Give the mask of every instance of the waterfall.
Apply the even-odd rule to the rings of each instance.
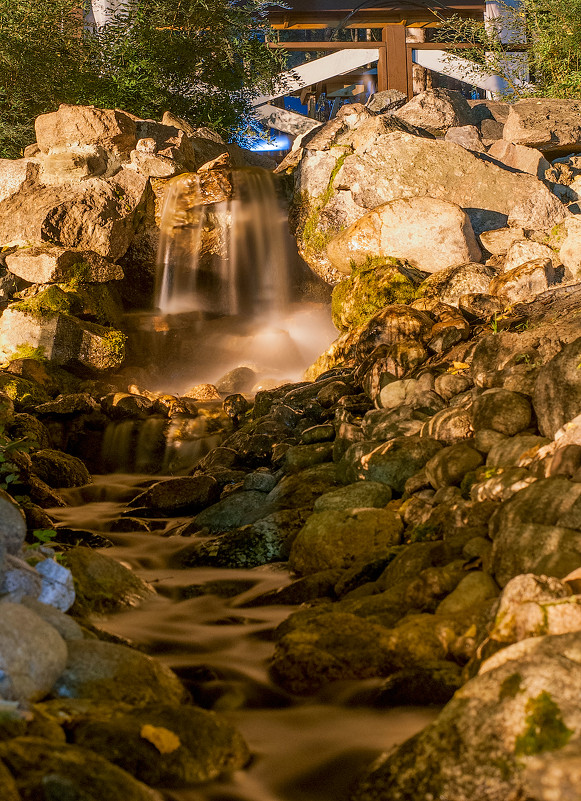
[[[147,360],[148,389],[184,394],[197,384],[216,384],[228,371],[240,366],[250,367],[256,375],[255,389],[268,383],[298,380],[306,369],[336,336],[329,309],[330,288],[301,261],[287,223],[287,210],[280,198],[273,173],[257,168],[181,174],[168,181],[161,216],[155,294],[153,311],[139,312],[127,317],[132,357],[141,367]]]
[[[204,202],[199,176],[195,174],[180,175],[169,182],[162,210],[158,263],[156,306],[163,315],[191,312],[204,312],[212,315],[241,316],[252,319],[271,319],[283,313],[290,299],[290,276],[285,213],[278,200],[272,173],[258,169],[241,169],[232,172],[232,197],[215,203]]]

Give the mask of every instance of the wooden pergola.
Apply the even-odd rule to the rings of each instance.
[[[330,52],[340,50],[377,48],[379,52],[377,68],[377,90],[396,89],[406,94],[410,99],[413,94],[412,83],[412,50],[431,49],[445,49],[446,45],[407,41],[406,28],[437,27],[441,20],[453,14],[483,20],[485,10],[485,0],[445,0],[433,1],[371,0],[354,8],[350,0],[291,0],[289,8],[271,8],[267,14],[273,29],[302,31],[335,28],[364,29],[381,29],[381,41],[289,41],[268,44],[272,47],[289,50]]]

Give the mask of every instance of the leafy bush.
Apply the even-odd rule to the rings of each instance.
[[[63,102],[122,108],[143,118],[159,118],[167,109],[197,125],[209,125],[232,139],[242,138],[252,115],[250,101],[258,92],[266,90],[282,67],[283,54],[266,49],[262,40],[268,27],[261,0],[128,0],[121,4],[110,23],[99,29],[86,28],[77,0],[0,0],[0,157],[19,157],[24,146],[34,141],[33,122],[38,114],[56,109]]]
[[[506,81],[507,87],[504,93],[509,100],[532,95],[559,98],[581,97],[581,0],[498,0],[502,16],[498,23],[463,18],[456,16],[443,20],[437,34],[438,40],[454,45],[463,42],[475,44],[474,49],[452,49],[451,53],[470,62],[464,79],[468,82],[486,74],[498,75]],[[522,48],[526,44],[526,55],[517,53],[510,54],[513,47]]]

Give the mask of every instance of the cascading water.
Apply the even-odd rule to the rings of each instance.
[[[221,442],[221,401],[191,409],[183,398],[174,399],[178,413],[139,415],[113,423],[105,438],[102,466],[105,471],[120,469],[137,475],[96,476],[94,484],[62,491],[70,505],[51,510],[51,515],[75,536],[89,535],[111,545],[106,552],[133,568],[156,588],[157,595],[136,608],[95,621],[101,629],[131,641],[175,670],[185,683],[197,705],[218,711],[235,723],[249,743],[254,759],[247,769],[199,787],[163,791],[167,801],[347,801],[350,781],[380,752],[416,732],[435,716],[434,710],[375,709],[357,700],[357,693],[381,684],[349,682],[305,701],[290,695],[272,683],[267,667],[274,648],[273,629],[297,608],[265,603],[261,596],[291,582],[284,564],[261,566],[250,570],[184,566],[183,552],[205,541],[204,532],[190,533],[191,517],[142,516],[129,503],[154,481],[151,473],[190,473],[199,458]],[[247,170],[233,175],[234,198],[203,204],[199,175],[181,175],[169,184],[161,228],[160,269],[154,325],[165,349],[141,348],[142,359],[153,355],[151,375],[162,390],[179,394],[183,388],[215,379],[233,366],[249,364],[274,377],[293,378],[326,347],[333,335],[328,305],[295,302],[284,221],[270,175]]]
[[[156,305],[163,315],[194,311],[264,320],[284,313],[289,301],[289,262],[287,248],[285,215],[277,196],[272,175],[264,170],[246,169],[232,172],[232,197],[216,203],[204,202],[199,176],[195,174],[179,175],[168,184],[162,212],[158,264],[159,271]]]
[[[325,349],[336,333],[330,321],[328,305],[305,300],[304,285],[314,285],[317,279],[300,274],[296,249],[287,229],[286,212],[279,199],[272,174],[265,170],[253,168],[231,171],[231,196],[208,202],[201,174],[182,174],[169,181],[162,212],[155,305],[158,313],[154,327],[162,333],[163,347],[156,360],[167,367],[161,382],[166,390],[181,392],[198,383],[213,383],[231,368],[243,365],[253,368],[261,378],[298,379],[305,368]]]

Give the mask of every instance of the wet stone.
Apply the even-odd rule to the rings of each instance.
[[[104,698],[140,706],[154,703],[178,705],[183,701],[185,693],[183,686],[175,674],[161,663],[144,654],[124,646],[96,640],[75,641],[68,642],[68,657],[65,667],[52,687],[52,698],[80,698],[99,701]]]
[[[66,552],[63,561],[73,574],[76,596],[73,610],[76,614],[85,615],[92,613],[103,613],[137,605],[154,594],[153,588],[120,563],[110,557],[86,547],[76,547]]]
[[[157,705],[106,716],[102,721],[97,718],[81,720],[71,726],[70,736],[74,744],[89,749],[114,763],[148,785],[170,787],[182,787],[215,779],[223,772],[242,769],[249,759],[249,751],[243,739],[233,726],[215,713],[188,706],[176,707]]]
[[[162,796],[104,758],[87,749],[61,743],[55,743],[39,737],[19,737],[0,744],[0,758],[9,770],[23,799],[74,799],[78,801],[97,801],[102,798],[111,801],[162,801]]]
[[[156,483],[134,498],[129,505],[133,507],[144,507],[168,513],[181,513],[194,512],[204,508],[217,500],[219,493],[218,483],[209,475],[199,475],[195,476],[184,476],[167,479]]]
[[[81,460],[69,454],[50,449],[36,451],[31,454],[32,468],[35,474],[51,488],[78,487],[90,483],[92,479],[87,469]]]

